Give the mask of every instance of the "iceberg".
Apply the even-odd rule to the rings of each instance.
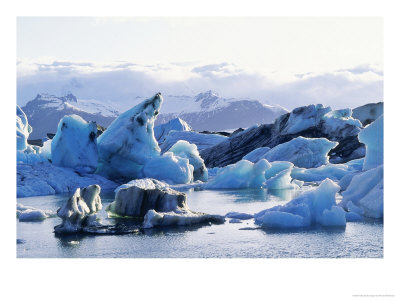
[[[271,166],[267,160],[262,159],[255,164],[251,162],[246,160],[242,160],[233,165],[229,165],[223,168],[219,169],[215,177],[209,180],[204,186],[207,189],[216,189],[247,188],[258,188],[262,187],[266,179],[265,176],[265,171]]]
[[[318,167],[322,165],[327,164],[329,159],[328,154],[330,150],[339,144],[336,142],[332,142],[324,138],[311,138],[297,137],[288,142],[278,145],[267,152],[264,157],[269,161],[291,161],[296,167],[311,168]]]
[[[357,213],[357,214],[372,218],[383,218],[383,165],[360,173],[353,176],[350,183],[347,188],[342,194],[343,198],[339,205],[348,211]]]
[[[203,160],[200,155],[195,144],[191,144],[186,141],[180,140],[169,149],[167,153],[171,152],[175,155],[189,160],[189,164],[193,166],[194,169],[193,174],[193,180],[195,181],[199,180],[205,182],[208,180],[208,172]]]
[[[154,158],[150,160],[144,165],[143,172],[143,177],[148,178],[154,178],[165,181],[170,184],[185,184],[193,182],[193,177],[194,167],[190,164],[188,159],[180,157],[175,155],[171,152],[167,152],[161,156]]]
[[[254,218],[254,215],[245,213],[235,212],[230,212],[226,214],[225,217],[228,218],[243,220],[248,220]]]
[[[16,132],[17,146],[17,150],[25,150],[28,146],[27,140],[29,136],[29,135],[32,131],[32,127],[28,124],[28,120],[26,115],[22,109],[17,105],[16,108]]]
[[[56,215],[50,211],[46,210],[43,210],[28,206],[25,206],[21,204],[17,204],[17,218],[18,218],[20,222],[27,222],[42,221],[47,218],[53,217]]]
[[[267,209],[255,214],[255,223],[266,228],[272,228],[285,229],[307,227],[317,224],[330,227],[335,226],[346,226],[346,220],[345,211],[340,207],[336,205],[336,194],[339,190],[339,186],[330,179],[325,179],[318,187],[303,193],[303,194],[286,204]]]
[[[100,190],[100,186],[96,185],[92,185],[81,190],[79,187],[75,192],[57,212],[57,216],[62,219],[62,223],[54,227],[55,233],[57,234],[76,233],[82,231],[85,226],[97,225],[96,218],[96,214],[101,208]]]
[[[371,123],[381,116],[383,113],[383,102],[379,102],[377,103],[370,103],[353,109],[353,114],[351,115],[355,118],[360,120],[364,126],[365,126]]]
[[[58,125],[57,132],[51,143],[51,154],[52,162],[55,166],[72,168],[81,173],[92,173],[96,170],[98,162],[97,139],[96,140],[97,126],[95,122],[87,122],[78,115],[69,115],[62,118]]]
[[[364,161],[363,170],[368,170],[376,167],[383,164],[383,129],[384,117],[382,114],[380,117],[361,131],[358,136],[360,142],[365,144],[366,148],[366,153]]]
[[[224,223],[225,219],[223,216],[217,215],[212,215],[196,212],[186,211],[182,213],[172,212],[163,212],[159,213],[154,210],[149,210],[144,217],[143,228],[147,229],[159,226],[190,226],[207,223],[220,224]]]
[[[228,139],[227,137],[222,135],[216,134],[208,134],[200,133],[192,131],[179,131],[171,130],[160,145],[161,151],[164,152],[168,151],[176,142],[180,140],[184,140],[196,145],[199,151],[206,149]]]
[[[296,189],[302,186],[303,182],[299,181],[297,181],[293,183],[292,182],[291,174],[293,166],[292,166],[287,169],[281,171],[274,176],[270,178],[265,181],[264,186],[269,189],[277,190],[282,189]]]
[[[120,115],[117,119],[115,119],[103,134],[97,138],[98,145],[99,161],[97,173],[111,179],[115,179],[130,180],[144,177],[143,172],[144,165],[150,160],[160,156],[160,149],[154,135],[153,129],[155,119],[159,112],[163,99],[160,93],[146,100]]]
[[[259,148],[258,148],[245,155],[245,156],[241,159],[250,161],[254,163],[258,162],[259,160],[264,158],[265,160],[265,154],[272,148],[268,147],[261,147]]]
[[[328,164],[315,168],[308,168],[310,169],[302,168],[293,168],[291,173],[291,177],[300,180],[307,182],[312,182],[321,181],[327,178],[336,181],[340,180],[345,176],[354,171],[346,164]]]
[[[125,216],[141,218],[151,209],[155,209],[159,212],[165,212],[181,210],[187,210],[186,199],[186,194],[173,190],[166,184],[155,179],[148,179],[139,179],[131,181],[129,183],[119,186],[115,191],[115,199],[106,209],[110,216]]]
[[[167,123],[159,125],[154,127],[154,135],[157,141],[161,144],[163,143],[169,133],[169,132],[173,130],[178,132],[183,131],[192,131],[192,129],[188,123],[187,123],[183,120],[179,118],[176,118],[171,120]]]

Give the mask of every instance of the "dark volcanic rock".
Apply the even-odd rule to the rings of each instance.
[[[278,145],[289,141],[296,137],[301,136],[308,138],[326,138],[329,140],[339,142],[339,145],[330,152],[332,161],[339,162],[345,162],[349,160],[359,158],[363,156],[364,145],[359,142],[357,136],[360,130],[357,126],[349,124],[339,119],[335,119],[338,123],[334,130],[330,129],[331,124],[327,119],[322,116],[331,111],[330,107],[325,108],[321,105],[308,105],[310,106],[300,107],[276,119],[273,124],[266,124],[252,127],[242,132],[236,134],[232,134],[230,138],[212,147],[203,150],[199,153],[204,160],[207,167],[222,167],[236,162],[240,160],[248,153],[259,147],[268,147],[272,148]]]

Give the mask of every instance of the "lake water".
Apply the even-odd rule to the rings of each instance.
[[[17,222],[17,257],[22,258],[139,258],[147,257],[152,258],[171,258],[278,258],[383,258],[383,223],[379,221],[367,221],[347,224],[346,228],[329,230],[319,227],[305,230],[287,231],[269,231],[258,228],[251,219],[238,223],[229,223],[229,218],[223,225],[209,225],[198,227],[180,227],[144,230],[134,234],[111,236],[80,236],[56,237],[53,232],[53,227],[61,223],[59,218],[50,218],[40,222]],[[254,213],[273,206],[286,203],[302,191],[284,191],[273,193],[260,189],[248,189],[246,190],[222,190],[217,191],[203,190],[199,191],[191,190],[185,191],[188,196],[188,204],[191,210],[224,215],[231,211]],[[38,197],[18,198],[17,202],[27,206],[55,211],[68,199],[68,195],[52,195]],[[99,213],[103,223],[113,224],[116,220],[108,219],[104,209],[113,199],[113,193],[102,193],[103,210]]]

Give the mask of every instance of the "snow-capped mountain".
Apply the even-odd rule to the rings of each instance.
[[[119,111],[110,105],[94,100],[84,100],[78,99],[72,94],[60,97],[43,93],[36,96],[36,98],[30,101],[22,108],[26,115],[33,130],[30,135],[30,139],[38,139],[46,137],[46,133],[55,133],[60,119],[66,115],[77,114],[87,121],[95,121],[100,125],[106,127],[119,115]]]
[[[257,123],[262,124],[271,123],[279,116],[288,112],[286,109],[277,105],[266,105],[257,100],[247,99],[222,98],[215,91],[209,91],[201,93],[194,97],[186,96],[172,96],[170,95],[164,96],[164,102],[159,116],[156,121],[156,125],[165,123],[173,119],[178,117],[184,120],[196,131],[218,131],[252,126]]]

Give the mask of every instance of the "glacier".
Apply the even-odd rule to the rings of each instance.
[[[200,156],[196,145],[182,140],[180,140],[170,148],[167,153],[171,152],[175,155],[189,160],[189,164],[193,166],[194,170],[193,171],[193,181],[199,180],[205,182],[208,180],[208,172],[203,160]]]
[[[288,142],[276,146],[268,151],[264,156],[264,158],[271,162],[276,161],[291,161],[296,167],[311,168],[318,167],[329,162],[328,152],[339,144],[339,143],[330,141],[324,138],[311,138],[297,137]]]
[[[256,224],[266,228],[288,229],[308,227],[316,224],[328,227],[341,227],[346,226],[346,218],[345,211],[340,207],[336,205],[336,194],[340,189],[338,185],[329,179],[325,179],[318,187],[305,192],[298,197],[283,205],[279,205],[262,211],[254,215]]]
[[[81,173],[94,173],[97,168],[98,161],[97,138],[96,140],[97,126],[95,122],[87,122],[78,115],[70,115],[62,118],[58,125],[57,132],[51,143],[51,156],[52,162],[55,166],[71,168],[76,170]]]

